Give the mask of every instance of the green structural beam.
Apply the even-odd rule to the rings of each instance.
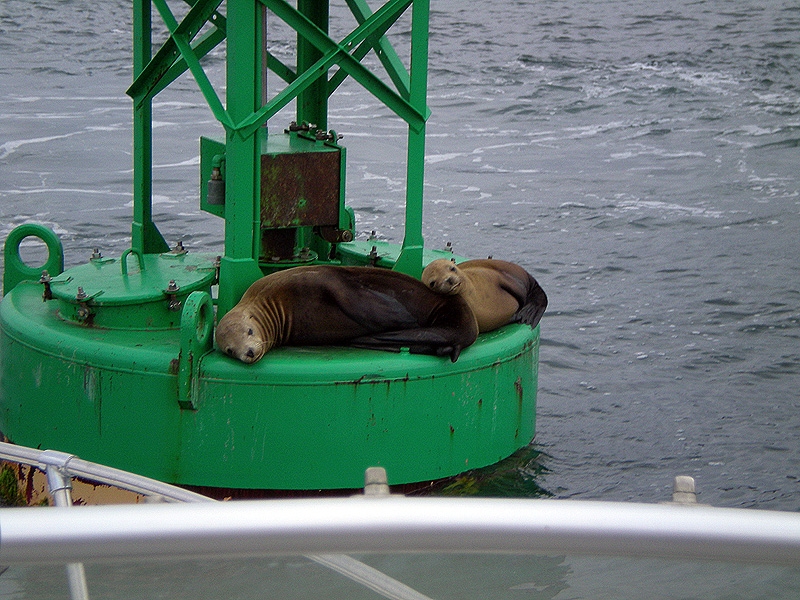
[[[205,24],[209,22],[216,26],[223,34],[225,19],[216,11],[222,0],[198,0],[179,24],[164,0],[152,0],[163,20],[170,32],[170,36],[143,70],[135,76],[134,82],[126,93],[136,100],[137,104],[147,98],[155,95],[157,87],[179,58],[185,61],[186,68],[197,67],[194,60],[187,61],[187,55],[191,54],[196,59],[205,55],[211,48],[202,48],[196,55],[194,51],[187,51],[186,44],[193,39]],[[150,2],[146,2],[148,15],[149,20]],[[193,70],[193,76],[198,74]]]
[[[134,221],[132,229],[132,250],[138,255],[164,251],[167,245],[152,220],[152,99],[185,71],[190,71],[214,116],[224,128],[226,172],[236,176],[225,179],[225,250],[220,270],[219,310],[223,313],[232,307],[249,284],[260,275],[261,230],[260,215],[260,153],[266,122],[289,103],[297,99],[297,119],[327,129],[327,99],[349,75],[408,124],[406,219],[403,247],[395,268],[418,277],[422,269],[422,215],[424,176],[425,124],[430,113],[426,102],[429,0],[389,0],[373,11],[365,0],[345,0],[358,25],[340,41],[334,41],[328,33],[329,3],[318,0],[298,0],[296,9],[285,0],[227,0],[224,14],[219,13],[222,0],[184,0],[191,7],[179,22],[166,0],[134,0],[134,79],[127,93],[134,99]],[[266,49],[266,12],[283,21],[297,33],[297,68],[285,65]],[[388,31],[409,8],[412,12],[411,63],[406,69],[386,36]],[[224,98],[215,90],[201,63],[201,59],[224,40],[226,44],[226,88]],[[154,6],[169,33],[154,56],[152,52],[151,11]],[[388,76],[389,84],[360,63],[370,50],[376,53]],[[270,99],[265,96],[266,69],[276,73],[287,85]]]
[[[396,21],[412,3],[412,0],[392,0],[374,13],[338,44],[312,21],[282,0],[261,0],[267,8],[298,32],[305,40],[319,50],[323,55],[302,74],[298,74],[291,84],[252,116],[236,125],[236,129],[246,133],[260,126],[320,78],[326,75],[331,66],[337,65],[400,117],[415,131],[423,129],[428,115],[427,106],[423,106],[421,110],[408,102],[360,63],[350,52],[370,36],[383,35]],[[427,21],[424,35],[427,40]]]
[[[133,123],[134,153],[134,172],[133,176],[134,210],[132,229],[132,248],[142,253],[149,252],[163,252],[169,248],[152,220],[152,101],[148,99],[134,108]],[[134,7],[133,28],[133,69],[135,78],[144,70],[151,60],[151,10],[149,2],[138,0]]]
[[[188,67],[217,120],[228,127],[233,126],[228,115],[191,46],[190,41],[196,33],[196,23],[204,23],[211,15],[204,19],[205,15],[203,8],[210,9],[209,3],[198,2],[180,24],[176,21],[165,0],[153,0],[153,4],[157,9],[170,33],[170,39],[177,48]],[[220,3],[214,1],[211,5]]]
[[[424,181],[425,135],[425,123],[418,129],[410,127],[408,132],[407,161],[407,181],[405,215],[405,229],[401,254],[394,269],[419,278],[423,269],[422,258],[423,248],[422,225]],[[423,110],[427,102],[428,29],[430,4],[428,0],[417,0],[414,4],[412,16],[411,65],[409,103],[418,110]]]
[[[409,99],[409,77],[402,62],[391,44],[385,36],[373,35],[360,44],[353,56],[359,60],[365,56],[373,48],[402,98]],[[349,7],[360,25],[364,23],[373,13],[365,0],[346,0]],[[330,80],[330,94],[334,91],[347,75],[346,71],[340,71]],[[426,118],[430,115],[426,114]]]
[[[309,87],[322,84],[317,81],[334,65],[340,65],[340,71],[328,86],[328,95],[334,91],[346,76],[350,75],[416,130],[422,127],[429,114],[426,106],[419,110],[408,103],[408,77],[395,51],[383,35],[415,0],[393,0],[372,14],[363,0],[348,1],[360,25],[337,45],[319,24],[327,20],[327,8],[323,11],[318,1],[308,1],[308,5],[321,13],[312,19],[282,0],[259,0],[267,7],[296,30],[301,38],[299,59],[304,66],[310,63],[306,57],[315,55],[320,57],[307,67],[308,72],[298,82],[298,75],[268,52],[267,65],[283,79],[295,86],[286,90],[256,113],[236,123],[225,109],[198,61],[227,36],[226,18],[217,12],[221,0],[198,1],[179,24],[164,0],[152,0],[170,33],[170,37],[137,76],[127,92],[138,106],[155,95],[187,69],[191,71],[215,116],[226,128],[243,131],[245,135],[262,124]],[[373,47],[400,93],[393,91],[359,62]],[[216,27],[193,46],[190,42],[207,21]]]
[[[327,130],[328,91],[327,78],[316,76],[297,97],[297,121],[316,124],[319,129]],[[309,19],[311,23],[327,36],[328,32],[329,10],[328,3],[315,0],[297,0],[297,12]],[[297,40],[297,72],[303,72],[314,67],[323,57],[323,52],[303,36],[298,33]]]
[[[211,21],[216,24],[216,28],[207,32],[191,44],[192,51],[200,60],[226,39],[226,19],[216,13],[212,16]],[[181,75],[189,69],[187,62],[182,57],[177,59],[165,74],[149,89],[148,94],[154,96],[167,87]]]
[[[252,282],[262,276],[258,266],[260,247],[260,148],[266,132],[262,127],[248,132],[228,132],[226,142],[226,173],[237,175],[227,177],[225,186],[225,253],[221,260],[218,304],[220,316],[232,308]],[[253,0],[241,0],[227,4],[227,29],[228,33],[226,74],[227,80],[227,109],[232,121],[241,121],[254,113],[262,103],[262,84],[263,8]]]

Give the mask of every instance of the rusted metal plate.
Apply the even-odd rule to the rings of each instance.
[[[340,164],[340,153],[332,150],[322,152],[308,152],[265,154],[261,156],[261,228],[279,228],[309,226],[339,226]]]

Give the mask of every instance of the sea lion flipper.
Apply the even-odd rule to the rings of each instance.
[[[373,335],[357,337],[348,343],[354,347],[379,350],[398,351],[402,348],[408,348],[411,354],[428,354],[440,356],[449,356],[452,362],[456,361],[463,347],[469,345],[474,339],[463,344],[454,343],[453,330],[436,327],[423,327],[378,333]]]
[[[513,318],[514,322],[518,322],[530,325],[533,328],[537,326],[548,305],[548,300],[546,294],[533,277],[530,277],[530,286],[526,297],[525,302],[515,314]]]

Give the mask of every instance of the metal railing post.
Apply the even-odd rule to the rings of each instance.
[[[52,496],[57,507],[69,508],[73,506],[71,494],[72,486],[71,476],[66,465],[74,456],[65,453],[53,451],[44,451],[40,456],[41,466],[46,474],[48,490]],[[66,570],[71,600],[89,600],[88,587],[86,579],[84,565],[80,563],[67,563]]]

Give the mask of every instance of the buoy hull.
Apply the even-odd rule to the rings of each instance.
[[[278,348],[254,365],[245,365],[213,350],[195,358],[194,407],[180,401],[180,330],[119,330],[83,325],[61,316],[55,301],[43,302],[40,284],[22,282],[6,295],[0,307],[0,429],[14,443],[72,453],[80,457],[176,484],[245,489],[306,490],[361,487],[366,467],[385,466],[391,485],[438,479],[495,463],[531,442],[535,432],[539,330],[513,324],[482,336],[452,364],[447,358],[336,347]]]

